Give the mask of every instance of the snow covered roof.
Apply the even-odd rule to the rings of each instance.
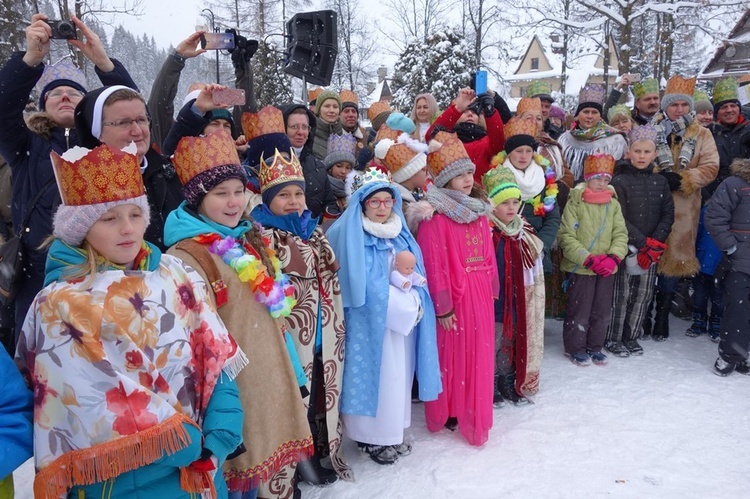
[[[747,53],[750,49],[750,9],[749,7],[739,20],[727,37],[717,49],[711,59],[698,77],[703,79],[718,78],[731,74],[742,74],[747,73],[750,68],[750,61],[736,60],[734,64],[729,64],[732,60],[733,55],[727,54],[727,49],[731,46],[735,52],[739,51],[738,46],[744,47],[741,53]]]
[[[388,100],[385,98],[391,98],[392,94],[386,79],[383,79],[378,83],[373,91],[363,99],[362,106],[367,108],[375,102],[383,100]]]

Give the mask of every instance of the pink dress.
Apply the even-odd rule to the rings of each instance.
[[[495,343],[494,322],[494,299],[498,296],[499,284],[492,236],[487,218],[483,216],[473,222],[461,225],[442,214],[435,213],[432,219],[424,221],[419,225],[417,240],[423,253],[429,290],[439,317],[453,310],[458,321],[456,330],[448,331],[437,325],[438,350],[443,388],[438,400],[425,403],[425,416],[428,429],[433,432],[441,430],[449,417],[457,417],[460,432],[470,444],[479,446],[486,442],[493,420],[493,396]]]

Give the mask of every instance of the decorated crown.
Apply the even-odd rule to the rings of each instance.
[[[63,204],[69,206],[89,205],[135,198],[145,194],[139,160],[136,155],[136,149],[132,143],[124,151],[104,145],[91,149],[76,146],[68,150],[61,156],[52,150],[50,155],[56,179]]]
[[[608,154],[593,154],[588,156],[587,156],[584,162],[584,179],[588,180],[596,176],[603,175],[608,175],[611,177],[614,171],[615,161],[614,157]]]
[[[615,116],[621,116],[623,115],[629,118],[631,114],[630,108],[624,104],[619,104],[610,108],[607,113],[607,119],[610,123]]]
[[[516,112],[516,116],[521,116],[527,112],[541,112],[542,108],[541,99],[537,97],[524,97],[518,102]]]
[[[339,96],[342,103],[348,102],[358,104],[358,95],[351,90],[345,89],[340,92]]]
[[[521,198],[521,192],[514,175],[509,168],[502,165],[498,165],[488,171],[482,178],[482,183],[488,194],[488,196],[496,205],[501,203],[505,200],[514,197]]]
[[[635,98],[639,99],[648,94],[659,94],[659,86],[657,80],[654,78],[648,78],[634,84],[633,87]]]
[[[243,132],[247,141],[250,141],[260,136],[276,133],[286,134],[282,110],[270,105],[263,108],[257,113],[252,113],[246,112],[242,114],[241,121]]]
[[[597,84],[588,84],[582,88],[579,93],[579,105],[585,103],[592,103],[602,105],[604,102],[606,91],[603,85]]]
[[[288,182],[305,182],[302,168],[295,154],[292,152],[289,159],[286,158],[277,150],[270,165],[266,160],[260,163],[259,181],[260,185],[261,193],[272,187]]]
[[[35,87],[38,95],[52,82],[56,80],[69,80],[76,83],[85,89],[87,85],[86,79],[84,74],[79,68],[75,66],[71,59],[66,57],[55,64],[45,66],[43,73]]]
[[[381,126],[377,132],[376,137],[374,141],[375,144],[384,139],[389,139],[395,142],[399,139],[397,138],[404,132],[390,128],[387,123],[381,125]]]
[[[526,90],[526,95],[532,97],[544,97],[551,98],[551,88],[549,83],[545,81],[532,81],[528,86]]]
[[[390,183],[391,179],[389,174],[384,172],[377,168],[373,167],[369,167],[363,172],[355,174],[352,186],[352,193],[356,192],[359,189],[370,183],[377,182],[383,182]]]
[[[692,97],[695,91],[696,77],[688,78],[684,78],[679,75],[674,75],[668,80],[665,91],[665,95],[674,94],[686,95]]]
[[[370,106],[367,112],[368,119],[372,122],[376,117],[382,113],[387,112],[391,112],[392,110],[388,102],[384,101],[377,101]]]
[[[739,87],[738,83],[735,79],[730,77],[717,81],[713,90],[713,103],[716,104],[727,101],[739,100]]]
[[[698,89],[696,89],[693,95],[693,100],[695,103],[705,101],[711,102],[708,93],[702,90]]]
[[[447,132],[441,131],[436,134],[429,144],[429,151],[427,157],[427,166],[437,186],[442,187],[451,179],[469,169],[475,168],[469,157],[463,144],[455,135]]]
[[[518,135],[528,135],[532,137],[536,137],[539,130],[538,122],[534,119],[530,117],[524,118],[514,117],[504,125],[504,131],[506,139]]]
[[[323,88],[321,87],[316,87],[318,88],[310,89],[308,92],[308,102],[314,102],[323,90]]]
[[[234,141],[229,133],[225,129],[221,128],[207,136],[184,136],[178,144],[172,159],[180,181],[184,185],[200,174],[215,167],[226,165],[240,165],[240,161],[236,150]]]
[[[646,124],[641,126],[635,127],[629,132],[628,137],[629,143],[632,144],[638,141],[647,140],[656,143],[657,139],[657,132],[655,128],[650,124]]]

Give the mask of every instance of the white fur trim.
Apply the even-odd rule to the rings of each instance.
[[[375,156],[379,159],[383,159],[387,155],[388,151],[393,144],[394,146],[394,141],[387,138],[385,138],[380,140],[374,148],[374,152]]]
[[[409,203],[406,208],[405,216],[409,230],[416,236],[420,224],[424,221],[429,220],[433,217],[435,210],[433,206],[427,201],[419,201],[414,203]]]
[[[436,152],[443,144],[434,139],[429,142],[427,153],[431,153]]]
[[[428,151],[428,145],[420,141],[413,138],[409,135],[403,132],[398,138],[398,143],[407,145],[410,149],[417,152],[421,152],[426,154]]]
[[[412,177],[426,166],[426,155],[421,153],[415,156],[406,164],[400,169],[392,173],[392,180],[397,183],[401,183]]]

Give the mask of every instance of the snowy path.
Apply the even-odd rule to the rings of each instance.
[[[609,366],[574,367],[562,354],[561,322],[547,321],[546,350],[541,376],[541,388],[533,406],[498,408],[488,443],[480,449],[468,446],[457,431],[431,434],[425,429],[422,404],[413,405],[413,424],[406,434],[415,450],[391,467],[377,465],[347,441],[347,451],[357,482],[338,482],[323,489],[302,485],[304,498],[367,499],[379,498],[439,499],[451,497],[494,498],[564,498],[585,497],[648,498],[681,498],[746,497],[750,488],[750,462],[747,449],[750,442],[750,377],[735,374],[723,379],[711,373],[717,347],[705,337],[693,339],[683,335],[689,323],[672,317],[672,337],[666,343],[643,342],[645,355],[623,359],[610,357]],[[17,498],[31,499],[32,468],[29,462],[16,473]]]

